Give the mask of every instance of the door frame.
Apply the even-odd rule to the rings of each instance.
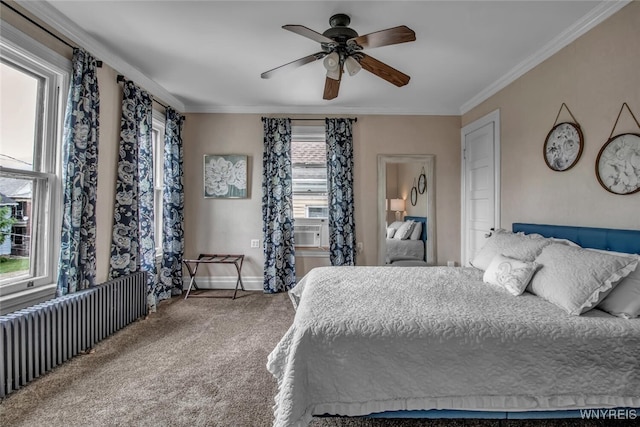
[[[500,188],[501,165],[500,128],[500,110],[497,109],[492,112],[468,124],[461,129],[461,215],[461,265],[465,266],[467,263],[466,245],[467,235],[466,225],[467,221],[466,190],[466,158],[465,154],[466,144],[466,140],[465,136],[493,122],[494,132],[494,199],[495,203],[494,210],[494,227],[500,227],[501,213]]]
[[[378,242],[377,246],[378,254],[377,261],[378,265],[385,265],[386,251],[386,228],[384,225],[386,221],[386,168],[388,163],[422,163],[425,167],[427,185],[426,189],[427,201],[427,238],[425,250],[425,255],[426,262],[430,265],[437,265],[436,213],[435,200],[436,202],[435,185],[435,155],[429,154],[416,154],[396,155],[378,154],[377,158],[378,186],[377,194],[378,216],[377,224],[378,234]]]

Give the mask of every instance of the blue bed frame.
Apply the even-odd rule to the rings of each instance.
[[[631,230],[600,228],[536,224],[518,223],[514,223],[511,229],[515,232],[523,232],[526,234],[538,233],[545,237],[552,237],[566,239],[570,240],[585,248],[593,248],[619,252],[640,254],[640,230]]]
[[[527,234],[537,233],[545,237],[551,237],[570,240],[585,248],[601,249],[619,252],[640,254],[640,230],[631,230],[585,227],[521,223],[513,223],[512,228],[513,232],[523,232]],[[539,411],[524,411],[520,412],[498,411],[433,410],[424,410],[422,411],[391,411],[367,415],[371,418],[403,418],[426,419],[536,419],[552,419],[583,418],[581,410]],[[606,410],[617,409],[630,409],[628,408],[606,408]],[[640,413],[640,408],[635,408],[636,413]]]

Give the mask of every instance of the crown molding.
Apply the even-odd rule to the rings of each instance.
[[[457,109],[439,109],[436,111],[418,110],[398,108],[394,109],[377,107],[364,107],[358,106],[354,107],[342,106],[310,106],[306,107],[302,106],[218,106],[196,105],[186,105],[185,113],[209,113],[232,114],[289,114],[293,115],[308,114],[334,115],[339,114],[382,115],[394,115],[421,116],[425,115],[436,116],[460,116],[460,111]]]
[[[50,25],[53,29],[107,64],[119,73],[124,75],[160,100],[181,112],[185,111],[184,103],[178,99],[163,87],[126,62],[118,55],[98,41],[61,13],[46,1],[16,0],[16,3],[33,15]]]
[[[72,68],[72,61],[32,38],[26,35],[21,31],[4,21],[2,25],[3,48],[7,49],[23,57],[31,58],[34,53],[38,58],[42,58],[52,66],[57,68],[53,71],[57,74],[64,73],[70,73]]]
[[[464,114],[492,96],[553,55],[585,33],[617,12],[633,0],[621,0],[619,1],[602,1],[582,18],[564,31],[544,46],[537,52],[526,59],[517,65],[504,75],[462,105],[459,113]]]

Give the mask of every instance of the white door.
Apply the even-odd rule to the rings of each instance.
[[[462,239],[461,245],[462,253],[461,259],[462,265],[466,266],[483,244],[491,229],[500,226],[500,201],[499,197],[500,177],[499,110],[496,111],[462,128]]]

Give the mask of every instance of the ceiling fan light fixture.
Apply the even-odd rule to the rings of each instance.
[[[329,72],[337,71],[339,69],[340,65],[340,57],[338,53],[339,52],[334,51],[327,55],[323,61],[323,64],[326,70]]]
[[[326,77],[339,81],[340,79],[340,73],[339,69],[335,70],[328,70],[326,76]]]
[[[322,99],[331,100],[337,97],[342,76],[345,71],[352,77],[362,69],[400,88],[409,83],[410,77],[398,70],[364,53],[364,49],[374,48],[415,41],[416,37],[414,31],[403,25],[362,35],[347,26],[350,24],[350,16],[343,14],[334,14],[330,20],[331,27],[322,34],[302,25],[284,25],[282,28],[319,43],[323,50],[272,69],[261,74],[261,78],[269,78],[277,71],[295,68],[323,59],[323,65],[326,71],[325,86]]]
[[[362,68],[362,67],[358,61],[354,58],[352,56],[348,56],[345,60],[344,64],[347,71],[350,76],[353,76],[357,74]]]

